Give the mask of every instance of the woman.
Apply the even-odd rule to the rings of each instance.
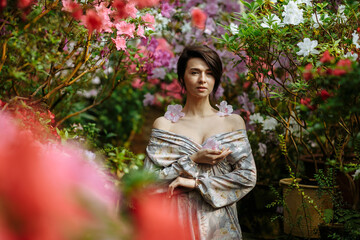
[[[241,230],[237,219],[236,202],[249,192],[256,184],[256,170],[249,142],[247,138],[244,121],[239,115],[231,114],[232,109],[223,102],[219,112],[210,105],[210,93],[215,93],[220,83],[222,72],[222,64],[218,54],[207,46],[189,46],[184,49],[178,61],[177,69],[179,82],[186,91],[186,104],[182,110],[180,105],[169,106],[165,116],[155,120],[152,131],[149,144],[146,150],[145,168],[156,171],[166,187],[169,194],[171,203],[176,207],[180,218],[190,225],[192,237],[194,239],[241,239]]]

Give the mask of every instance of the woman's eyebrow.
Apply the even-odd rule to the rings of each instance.
[[[190,70],[202,71],[199,69],[199,68],[190,68]],[[207,69],[204,70],[206,71],[211,71],[211,69],[209,68]]]

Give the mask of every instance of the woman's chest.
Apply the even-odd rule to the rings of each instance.
[[[224,121],[209,121],[197,122],[195,121],[191,123],[179,123],[171,129],[171,132],[184,136],[199,144],[203,144],[206,140],[210,138],[223,133],[230,132],[232,131],[232,127]]]

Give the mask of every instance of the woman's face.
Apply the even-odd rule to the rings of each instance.
[[[188,60],[186,69],[184,75],[184,81],[187,93],[195,97],[206,97],[210,95],[214,87],[215,79],[211,70],[208,66],[206,62],[200,58],[192,58]]]

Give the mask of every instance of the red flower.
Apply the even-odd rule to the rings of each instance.
[[[312,66],[313,67],[311,63],[310,63],[306,65],[303,74],[304,79],[307,81],[313,78],[312,70]]]
[[[129,3],[133,3],[141,9],[141,8],[150,7],[154,6],[159,4],[160,0],[130,0]]]
[[[1,107],[5,106],[6,102],[3,102],[0,98],[0,107]]]
[[[322,63],[326,63],[331,62],[334,60],[334,57],[331,56],[328,50],[326,50],[320,60]]]
[[[202,30],[206,29],[205,28],[205,25],[207,17],[206,13],[200,9],[198,8],[194,8],[191,12],[192,18],[192,22],[194,26]]]
[[[327,71],[331,74],[336,76],[340,76],[344,75],[352,70],[352,64],[351,60],[347,59],[342,59],[338,61],[335,68],[329,71]]]
[[[93,10],[88,10],[85,16],[82,17],[82,22],[85,27],[88,28],[90,34],[95,30],[100,31],[102,27],[102,20],[97,13]]]
[[[127,4],[122,0],[115,0],[113,3],[113,7],[117,9],[117,15],[116,17],[120,19],[127,19],[125,18],[129,17],[129,13],[127,12],[126,11],[126,6]]]
[[[33,0],[19,0],[17,6],[18,4],[18,7],[23,9],[29,7],[33,2]]]
[[[330,97],[331,97],[330,93],[329,93],[324,89],[322,89],[318,94],[322,99],[324,101]]]
[[[300,99],[300,103],[305,106],[309,108],[311,110],[315,110],[316,108],[316,106],[315,105],[311,105],[311,100],[310,98],[306,98],[304,99]]]
[[[0,0],[0,10],[1,10],[6,7],[7,4],[7,0]]]
[[[243,88],[245,90],[247,90],[251,85],[251,81],[246,81],[245,83],[244,81]]]

